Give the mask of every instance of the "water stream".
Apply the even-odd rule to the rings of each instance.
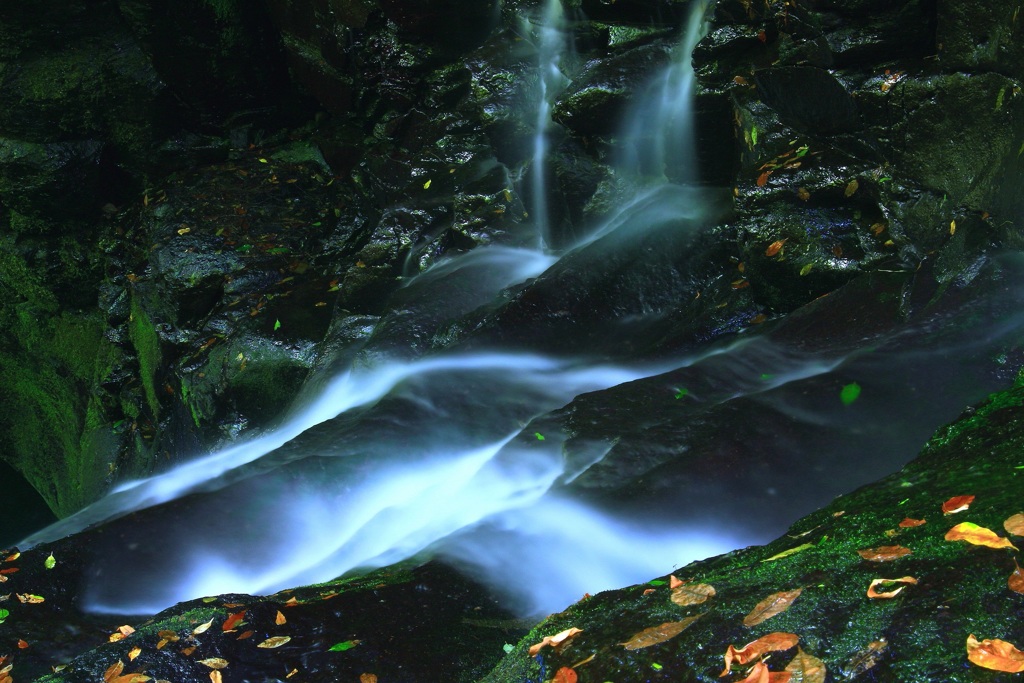
[[[471,312],[513,283],[540,275],[556,261],[550,254],[496,247],[436,264],[399,292],[402,312],[383,320],[364,348],[329,378],[318,378],[275,429],[151,478],[124,484],[95,504],[27,539],[23,546],[56,539],[92,524],[148,509],[163,510],[98,551],[83,603],[95,612],[153,613],[176,602],[214,593],[264,593],[423,555],[444,557],[491,584],[526,615],[557,610],[585,594],[649,579],[695,559],[775,537],[788,523],[829,497],[899,467],[936,426],[1003,380],[989,376],[992,357],[1022,325],[1022,288],[996,283],[991,311],[967,304],[938,309],[910,323],[830,349],[799,344],[791,331],[749,332],[683,355],[642,362],[609,361],[583,348],[571,356],[553,357],[523,347],[421,354],[402,347],[402,326],[427,326]],[[766,414],[800,427],[775,440],[746,444],[749,472],[710,480],[698,490],[653,496],[658,505],[614,505],[583,494],[588,480],[620,450],[647,437],[640,423],[597,440],[580,458],[576,434],[537,426],[568,405],[601,398],[596,392],[622,392],[624,397],[657,396],[706,422],[741,405],[755,425]],[[700,212],[701,192],[670,183],[669,160],[692,159],[689,53],[700,34],[701,13],[695,11],[682,37],[679,60],[661,76],[656,115],[639,105],[625,127],[632,151],[623,171],[647,178],[643,191],[576,248],[610,248],[633,239],[640,226],[629,217],[662,214],[682,225]],[[555,70],[567,41],[558,21],[559,2],[551,2],[541,52],[541,70]],[[699,446],[727,451],[736,439],[735,423],[726,421]],[[545,156],[543,134],[553,85],[545,77],[538,117],[537,159]],[[835,399],[835,389],[856,379],[866,396],[853,408]],[[765,475],[759,451],[772,452],[784,463],[777,477]],[[985,329],[962,322],[974,316],[996,320],[1001,324]],[[955,358],[957,372],[930,373]],[[542,232],[544,209],[533,209]],[[904,436],[887,441],[888,429]],[[687,381],[685,404],[679,378]]]

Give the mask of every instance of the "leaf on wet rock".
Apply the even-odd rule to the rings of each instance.
[[[137,646],[129,651],[127,655],[130,661],[134,661],[141,653],[141,648]]]
[[[562,667],[557,670],[552,680],[552,683],[577,683],[578,677],[576,671],[569,667]]]
[[[228,631],[232,629],[242,621],[246,613],[246,609],[236,613],[230,614],[222,626],[222,631]]]
[[[812,655],[808,654],[798,647],[796,655],[790,663],[785,667],[785,671],[790,673],[792,683],[824,683],[827,671],[824,662],[820,659]]]
[[[113,633],[108,637],[109,642],[116,642],[122,640],[136,631],[135,629],[129,625],[122,625]]]
[[[709,584],[690,584],[686,583],[676,587],[672,590],[670,598],[673,603],[680,606],[686,606],[700,604],[716,594],[715,589]]]
[[[211,671],[209,676],[212,683],[223,683],[223,678],[221,672],[218,670]]]
[[[1024,595],[1024,572],[1014,559],[1015,569],[1008,579],[1008,587],[1013,591]]]
[[[1005,529],[1009,534],[1019,536],[1024,536],[1024,513],[1017,513],[1006,519],[1003,524]]]
[[[529,656],[533,657],[541,651],[546,646],[558,647],[567,642],[583,631],[579,628],[571,627],[552,636],[545,636],[542,641],[531,646],[528,651]]]
[[[0,574],[5,576],[13,574],[18,572],[20,568],[14,567],[10,567],[12,568],[8,568],[0,570]]]
[[[792,680],[790,672],[775,672],[769,671],[766,665],[762,662],[757,662],[750,670],[747,675],[740,683],[788,683]]]
[[[669,588],[673,590],[685,584],[687,582],[677,578],[675,575],[670,575]]]
[[[769,652],[787,650],[797,645],[799,638],[796,634],[781,632],[773,632],[755,640],[738,649],[730,643],[724,656],[725,667],[719,677],[725,676],[730,673],[733,662],[742,666],[751,662]]]
[[[357,639],[353,640],[350,640],[337,643],[330,647],[328,651],[333,652],[343,652],[351,649],[357,646],[361,641]]]
[[[905,556],[909,555],[913,552],[908,548],[898,545],[892,546],[883,546],[859,550],[857,552],[862,558],[869,561],[880,562],[892,561]]]
[[[975,495],[962,495],[952,497],[943,503],[941,509],[944,514],[953,514],[967,510],[971,504],[975,499]]]
[[[274,636],[276,637],[271,637],[263,641],[256,646],[259,648],[268,649],[272,649],[280,647],[291,641],[291,636]]]
[[[688,627],[703,615],[695,615],[684,619],[680,621],[668,622],[642,630],[627,641],[621,644],[626,650],[638,650],[664,642],[676,636]]]
[[[218,670],[225,668],[229,665],[228,661],[222,658],[205,658],[207,659],[198,660],[200,664],[206,666],[211,669]]]
[[[16,594],[17,599],[24,604],[37,604],[45,602],[45,598],[41,596],[33,594]]]
[[[907,517],[899,523],[898,527],[905,528],[911,528],[920,526],[926,524],[926,519],[915,519]]]
[[[848,198],[857,192],[859,185],[859,181],[856,179],[852,179],[846,186],[844,190],[844,196]]]
[[[19,552],[15,552],[5,558],[4,562],[11,562],[15,561],[20,558],[21,553]]]
[[[364,673],[360,675],[360,683],[378,683],[378,678],[375,674],[369,673]]]
[[[789,238],[778,240],[770,244],[767,248],[765,252],[765,256],[772,257],[778,254],[783,248],[788,239]]]
[[[867,597],[874,599],[887,599],[896,597],[906,586],[901,586],[893,590],[888,584],[900,583],[905,584],[918,584],[917,578],[907,576],[895,579],[877,578],[872,580],[867,591]],[[886,588],[881,591],[876,591],[876,586],[886,584]]]
[[[192,630],[192,635],[199,635],[205,632],[210,629],[212,625],[214,620],[210,618],[210,620],[198,626]]]
[[[56,559],[52,553],[44,560],[44,567],[49,570],[55,568],[56,564]]]
[[[972,544],[996,549],[1005,548],[1011,548],[1016,549],[1008,539],[999,536],[989,529],[969,522],[963,522],[950,529],[945,536],[945,540],[952,541],[962,540]]]
[[[1018,673],[1024,671],[1024,653],[1008,642],[997,639],[986,639],[979,642],[972,633],[967,639],[966,645],[968,660],[975,665],[988,669],[1010,673]]]
[[[793,590],[774,593],[762,600],[744,617],[743,622],[745,626],[750,627],[761,623],[770,618],[787,610],[802,592],[803,588]]]
[[[287,620],[285,616],[281,611],[277,611],[275,619],[275,624],[280,626],[286,624]]]

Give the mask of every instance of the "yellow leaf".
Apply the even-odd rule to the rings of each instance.
[[[423,185],[423,189],[429,189],[429,188],[431,184],[431,180],[428,179]]]
[[[986,639],[979,642],[974,635],[970,634],[967,639],[966,645],[968,660],[976,665],[987,669],[1011,673],[1018,673],[1024,671],[1024,653],[1008,642],[997,639]]]
[[[781,559],[814,547],[814,543],[805,543],[799,546],[785,550],[761,561],[762,562],[767,562]]]
[[[715,588],[708,584],[683,584],[672,590],[670,598],[673,603],[680,606],[686,606],[700,604],[716,594]]]
[[[950,223],[949,230],[949,234],[952,235],[950,236],[955,235],[956,229],[956,221],[954,220],[953,219]]]
[[[848,198],[857,192],[859,187],[859,183],[857,179],[854,179],[849,182],[845,188],[844,192],[844,196]]]
[[[867,597],[874,599],[886,599],[893,598],[903,590],[906,586],[901,586],[894,590],[879,592],[875,590],[875,587],[882,584],[900,583],[907,584],[918,584],[917,578],[906,576],[901,578],[893,579],[877,578],[872,580],[867,591]]]
[[[788,609],[791,605],[802,592],[802,587],[794,590],[777,592],[767,597],[758,603],[749,614],[745,616],[743,622],[745,626],[750,627],[759,624],[768,619]]]
[[[119,676],[123,670],[124,664],[122,661],[118,660],[119,661],[112,665],[104,672],[104,680],[108,681]]]
[[[787,650],[797,645],[799,638],[796,634],[781,632],[773,632],[755,640],[738,649],[730,643],[724,656],[725,667],[720,677],[730,673],[733,661],[740,665],[745,665],[769,652]]]
[[[786,666],[785,671],[791,674],[790,683],[824,683],[826,675],[826,667],[823,661],[813,656],[808,654],[798,647],[797,653],[793,660]]]
[[[627,650],[638,650],[664,642],[679,634],[703,615],[695,615],[679,621],[664,623],[658,626],[650,627],[636,634],[626,642],[620,644]]]
[[[572,627],[552,636],[545,636],[540,643],[535,644],[528,649],[529,656],[534,657],[543,647],[550,646],[556,647],[571,639],[583,631],[574,627]]]
[[[210,671],[210,677],[211,683],[223,683],[222,673],[218,670]]]
[[[765,256],[772,257],[779,253],[782,249],[784,245],[788,240],[788,238],[784,239],[778,240],[770,244],[767,248],[765,252]]]
[[[964,522],[955,526],[946,533],[945,540],[953,541],[962,540],[972,544],[996,549],[1003,548],[1011,548],[1016,549],[1008,539],[999,536],[989,529],[969,522]]]
[[[130,661],[134,661],[134,659],[138,657],[141,653],[141,648],[137,646],[129,651],[128,655],[127,655]]]
[[[291,636],[276,636],[267,639],[257,645],[258,648],[269,649],[277,648],[283,646],[291,640]]]
[[[812,263],[808,263],[803,266],[799,272],[799,276],[806,276],[812,271],[813,265]]]
[[[212,625],[214,620],[212,619],[200,625],[193,629],[192,634],[195,635],[199,635],[205,632],[210,629]]]
[[[229,665],[228,661],[222,658],[208,658],[206,659],[199,660],[199,663],[209,668],[217,670],[225,668]]]

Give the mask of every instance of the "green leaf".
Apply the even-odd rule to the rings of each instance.
[[[685,396],[689,393],[688,389],[682,388],[676,388],[675,399],[679,399]]]
[[[503,645],[503,649],[505,653],[511,653],[515,648],[515,646],[511,644],[507,643]]]
[[[545,439],[544,435],[538,432],[535,432],[534,435],[538,441],[544,441]]]
[[[757,126],[753,125],[751,128],[750,135],[752,145],[757,145],[758,139],[758,134],[759,134]]]
[[[275,320],[274,327],[273,325],[273,330],[276,331],[281,328],[281,324],[280,320]]]
[[[808,275],[811,271],[813,267],[813,263],[808,263],[803,266],[799,272],[799,276],[804,276]]]
[[[286,254],[290,252],[290,249],[287,247],[275,247],[267,250],[268,255],[269,254],[277,255],[282,254]]]
[[[340,642],[332,646],[328,651],[333,652],[343,652],[351,649],[357,646],[360,641],[356,640],[350,640],[348,641]]]
[[[56,559],[52,553],[45,559],[44,564],[45,568],[49,570],[55,568],[56,564]]]
[[[423,189],[429,189],[431,184],[431,180],[429,178],[423,185]]]
[[[667,584],[667,582],[663,580],[659,580],[655,579],[648,582],[649,585],[656,586],[662,586]]]
[[[840,393],[840,399],[843,404],[848,406],[858,399],[862,389],[858,383],[854,382],[843,386],[843,387]]]
[[[8,618],[10,614],[8,610],[4,609],[0,609],[0,624],[4,623],[4,621]]]
[[[996,102],[994,110],[997,111],[1003,107],[1004,99],[1006,88],[1004,87],[999,90],[997,95]]]

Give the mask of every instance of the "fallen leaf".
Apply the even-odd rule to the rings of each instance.
[[[287,621],[286,617],[281,611],[277,611],[275,619],[275,625],[284,625]]]
[[[840,394],[840,399],[843,404],[847,406],[850,405],[857,400],[861,392],[861,388],[859,384],[855,382],[842,386]]]
[[[32,594],[16,594],[17,599],[24,604],[38,604],[44,602],[45,598],[41,596]]]
[[[1008,642],[997,639],[986,639],[979,642],[974,635],[970,634],[967,639],[966,645],[968,660],[976,665],[987,669],[1011,673],[1018,673],[1024,671],[1024,653]]]
[[[184,648],[181,652],[182,655],[187,657],[193,654],[197,648],[196,646],[191,646]]]
[[[886,230],[886,224],[881,222],[876,222],[870,226],[870,230],[875,236],[879,235]]]
[[[724,656],[725,667],[719,677],[725,676],[730,672],[733,661],[742,666],[758,658],[767,652],[787,650],[797,645],[799,638],[796,634],[781,632],[773,632],[759,638],[738,649],[730,644]]]
[[[875,548],[870,548],[856,551],[862,558],[869,561],[880,562],[891,561],[912,554],[911,549],[898,545],[893,546],[882,546]]]
[[[796,655],[790,663],[785,667],[785,671],[790,673],[792,683],[824,683],[827,671],[824,662],[816,657],[808,654],[798,647]]]
[[[212,625],[214,620],[212,619],[207,622],[201,624],[191,631],[193,635],[199,635],[205,632],[210,629]]]
[[[805,202],[809,200],[811,195],[807,189],[800,187],[797,191],[798,198]]]
[[[756,186],[760,187],[764,186],[767,182],[771,174],[771,171],[763,171],[759,176],[756,181]]]
[[[1009,534],[1019,536],[1024,536],[1024,513],[1017,513],[1006,519],[1003,524],[1005,529]]]
[[[1008,587],[1013,591],[1024,595],[1024,573],[1015,559],[1015,569],[1008,579]]]
[[[562,667],[557,670],[552,680],[552,683],[577,683],[578,678],[575,670],[568,667]]]
[[[234,628],[244,617],[246,613],[246,609],[236,613],[230,614],[222,626],[222,631],[228,631]]]
[[[529,656],[534,657],[542,649],[547,646],[557,647],[571,639],[583,631],[574,627],[572,627],[552,636],[545,636],[540,643],[535,644],[530,647],[528,652]]]
[[[236,639],[236,640],[240,640],[247,639],[254,635],[254,631],[250,630],[247,630],[239,635]]]
[[[267,639],[257,645],[258,648],[268,649],[272,649],[280,647],[291,641],[291,636],[275,636]]]
[[[331,647],[328,651],[333,652],[343,652],[353,648],[357,646],[361,641],[359,640],[350,640],[337,643]]]
[[[852,179],[846,186],[844,190],[844,196],[848,198],[857,192],[859,187],[859,183],[857,179]]]
[[[128,655],[127,655],[130,661],[134,661],[134,659],[138,657],[141,653],[141,648],[137,646],[129,651]]]
[[[670,598],[673,603],[680,606],[686,606],[700,604],[716,594],[715,589],[709,584],[684,584],[672,590]]]
[[[750,670],[747,675],[740,683],[789,683],[791,680],[791,673],[787,672],[771,672],[763,662],[757,662]]]
[[[176,642],[180,639],[176,631],[170,630],[159,630],[157,636],[170,642]]]
[[[915,519],[907,517],[898,524],[899,527],[904,528],[908,528],[917,527],[926,524],[926,519]]]
[[[218,670],[228,667],[228,661],[222,658],[207,658],[205,659],[199,660],[199,663],[212,669]]]
[[[840,670],[847,679],[852,678],[874,667],[881,660],[882,654],[888,647],[888,642],[884,639],[873,641],[866,647],[854,653]]]
[[[23,639],[19,639],[17,642],[17,647],[20,649],[26,649],[29,647],[29,643]]]
[[[215,670],[210,672],[210,677],[211,683],[222,683],[223,681],[222,675],[219,670]]]
[[[112,665],[104,672],[104,681],[109,681],[114,678],[120,675],[124,668],[124,664],[122,661],[118,660],[119,661]]]
[[[1007,539],[999,536],[989,529],[969,522],[963,522],[955,526],[946,533],[945,540],[952,541],[962,540],[972,544],[996,549],[1005,548],[1017,548]]]
[[[767,248],[765,252],[765,256],[770,257],[777,255],[781,251],[788,239],[789,238],[778,240],[770,244]]]
[[[52,553],[44,560],[44,567],[49,570],[50,569],[54,569],[56,565],[56,559]]]
[[[944,514],[952,514],[967,510],[976,497],[973,495],[962,495],[953,497],[943,503],[941,509]]]
[[[767,562],[781,559],[814,547],[814,543],[805,543],[799,546],[785,550],[761,561],[762,562]]]
[[[909,584],[918,584],[917,578],[906,576],[901,578],[893,579],[877,578],[872,580],[867,591],[867,597],[874,599],[884,599],[893,598],[903,590],[906,586],[901,586],[894,590],[879,592],[875,590],[875,587],[882,584],[898,583]]]
[[[759,624],[768,619],[788,609],[791,605],[802,592],[802,587],[794,590],[774,593],[761,601],[744,617],[743,622],[745,626],[750,627]]]
[[[6,557],[4,561],[7,562],[11,562],[15,561],[20,557],[21,553],[20,552],[16,552]]]
[[[375,674],[369,673],[364,673],[360,675],[360,683],[377,683],[378,678]]]
[[[703,615],[695,615],[684,619],[680,621],[668,622],[642,630],[627,641],[621,644],[627,650],[638,650],[664,642],[679,634]]]
[[[674,575],[670,575],[669,587],[673,590],[685,584],[686,582],[679,579]]]
[[[5,575],[5,576],[13,574],[19,571],[19,568],[15,567],[7,568],[0,571],[0,575]]]

